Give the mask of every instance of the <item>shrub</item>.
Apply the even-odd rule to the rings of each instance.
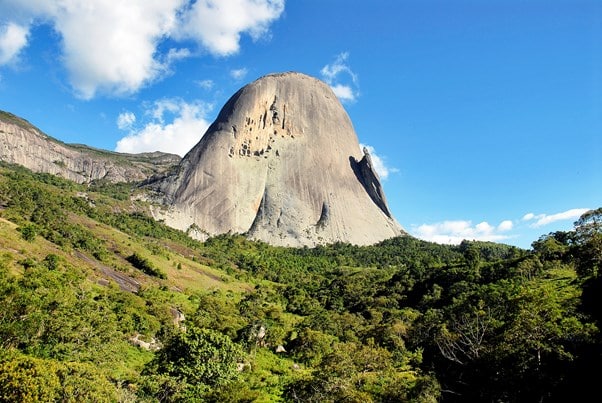
[[[35,239],[37,235],[37,231],[35,225],[31,224],[27,224],[19,228],[19,230],[23,239],[29,242],[33,242]]]
[[[126,260],[132,264],[136,268],[151,276],[154,276],[163,279],[167,278],[166,274],[159,269],[154,266],[150,261],[137,253],[133,253],[135,254],[130,255]]]

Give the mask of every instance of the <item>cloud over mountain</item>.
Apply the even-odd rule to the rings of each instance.
[[[321,70],[321,75],[324,80],[331,88],[337,97],[343,102],[352,102],[356,100],[359,95],[358,80],[357,76],[348,65],[347,60],[349,56],[349,52],[343,52],[338,54],[333,62],[324,66]]]
[[[133,113],[128,111],[120,114],[117,119],[119,129],[128,131],[127,135],[118,141],[115,150],[119,152],[132,153],[151,152],[159,150],[165,152],[184,156],[201,138],[209,126],[206,116],[211,107],[199,101],[189,103],[177,98],[157,100],[145,113],[147,117],[146,123],[141,127],[137,128],[133,126],[137,119]]]

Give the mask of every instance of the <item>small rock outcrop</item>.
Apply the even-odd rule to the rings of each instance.
[[[366,150],[362,153],[350,119],[331,88],[320,80],[298,73],[285,73],[265,76],[242,88],[228,101],[201,140],[182,160],[176,173],[151,185],[169,207],[155,211],[157,217],[174,227],[194,233],[199,238],[225,233],[245,233],[251,238],[278,245],[298,246],[345,242],[361,245],[370,244],[405,233],[392,216],[387,204],[381,184]]]
[[[388,207],[383,189],[376,171],[373,166],[371,157],[367,149],[364,146],[363,150],[364,156],[360,161],[354,160],[352,162],[353,167],[357,177],[372,200],[389,218],[393,218]]]
[[[164,174],[180,162],[180,156],[160,152],[137,154],[125,154],[95,149],[82,145],[65,144],[43,133],[28,122],[12,114],[0,111],[0,161],[22,165],[36,172],[50,173],[80,183],[88,183],[95,180],[105,180],[109,182],[133,182],[142,181],[154,176]]]

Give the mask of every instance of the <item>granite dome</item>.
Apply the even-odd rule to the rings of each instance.
[[[185,230],[199,238],[225,233],[242,233],[271,244],[296,246],[346,242],[359,245],[370,244],[405,233],[390,213],[380,182],[367,151],[362,151],[349,117],[330,87],[322,81],[300,73],[284,73],[265,76],[245,86],[230,98],[200,141],[182,160],[176,173],[155,184],[169,207],[155,211],[157,218],[164,219],[168,225]]]

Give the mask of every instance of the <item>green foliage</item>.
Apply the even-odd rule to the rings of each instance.
[[[598,329],[602,322],[601,209],[592,210],[578,220],[573,231],[551,233],[534,242],[530,251],[488,242],[464,242],[457,246],[438,245],[405,236],[362,247],[341,243],[313,248],[284,248],[251,241],[239,235],[220,235],[201,243],[152,219],[144,202],[128,200],[134,185],[97,182],[86,187],[49,175],[39,175],[0,162],[0,203],[3,219],[15,223],[0,228],[18,247],[1,238],[6,251],[0,255],[0,400],[21,401],[253,401],[379,401],[447,402],[482,401],[577,401],[598,386],[594,368],[602,362],[602,338]],[[134,294],[105,283],[109,276],[131,276],[140,281],[140,289]],[[163,348],[155,351],[131,345],[128,339],[155,341]],[[122,250],[137,251],[125,259],[149,276],[142,276],[124,263]],[[172,313],[180,309],[187,319],[178,325]],[[220,291],[220,277],[228,277],[232,287]],[[212,286],[191,283],[206,276]],[[159,266],[167,258],[171,264]]]
[[[234,339],[237,335],[238,331],[245,326],[246,322],[242,317],[232,294],[217,291],[198,295],[198,308],[194,314],[190,316],[188,322],[194,323],[197,327],[213,329],[218,331]]]
[[[48,254],[44,259],[42,263],[49,270],[55,270],[59,268],[60,260],[61,260],[58,255],[52,254]]]
[[[54,360],[37,358],[16,354],[15,356],[0,362],[0,400],[8,402],[46,402],[57,401],[74,403],[83,401],[106,402],[118,401],[120,394],[118,388],[108,380],[105,374],[94,366],[89,364],[73,362],[64,363]]]
[[[32,224],[27,224],[19,228],[19,230],[24,240],[30,242],[34,241],[37,235],[37,233],[36,226]]]
[[[601,275],[602,265],[602,208],[589,211],[582,215],[579,220],[575,223],[575,252],[577,263],[577,269],[581,275],[596,277]]]
[[[229,337],[210,329],[199,328],[193,325],[188,325],[185,331],[176,333],[159,352],[147,370],[150,375],[169,376],[162,387],[162,393],[170,394],[172,392],[166,392],[166,388],[172,389],[172,379],[184,385],[182,392],[176,391],[168,399],[189,398],[199,398],[212,388],[227,384],[238,378],[237,364],[243,357],[243,353],[240,347],[233,342]]]
[[[128,256],[126,260],[132,264],[136,268],[151,276],[154,276],[163,279],[167,278],[166,274],[152,264],[152,262],[137,253]]]
[[[101,193],[117,200],[124,201],[129,200],[132,189],[132,185],[129,183],[111,183],[104,180],[97,180],[91,182],[89,186],[89,191]]]
[[[297,360],[311,367],[317,365],[322,361],[323,357],[329,354],[333,351],[333,343],[337,340],[334,336],[326,334],[322,332],[313,330],[308,327],[303,327],[289,345],[289,349],[294,355]]]
[[[61,384],[57,372],[56,363],[50,363],[45,360],[24,356],[0,363],[0,397],[2,401],[11,402],[45,402],[57,400],[60,395]]]
[[[369,342],[366,346],[355,343],[338,343],[334,345],[331,352],[324,357],[311,376],[297,380],[289,384],[286,389],[286,395],[289,400],[302,402],[333,402],[348,401],[352,402],[391,401],[410,401],[435,402],[440,395],[437,387],[426,390],[433,381],[424,382],[426,378],[400,368],[396,368],[392,359],[390,352]]]

